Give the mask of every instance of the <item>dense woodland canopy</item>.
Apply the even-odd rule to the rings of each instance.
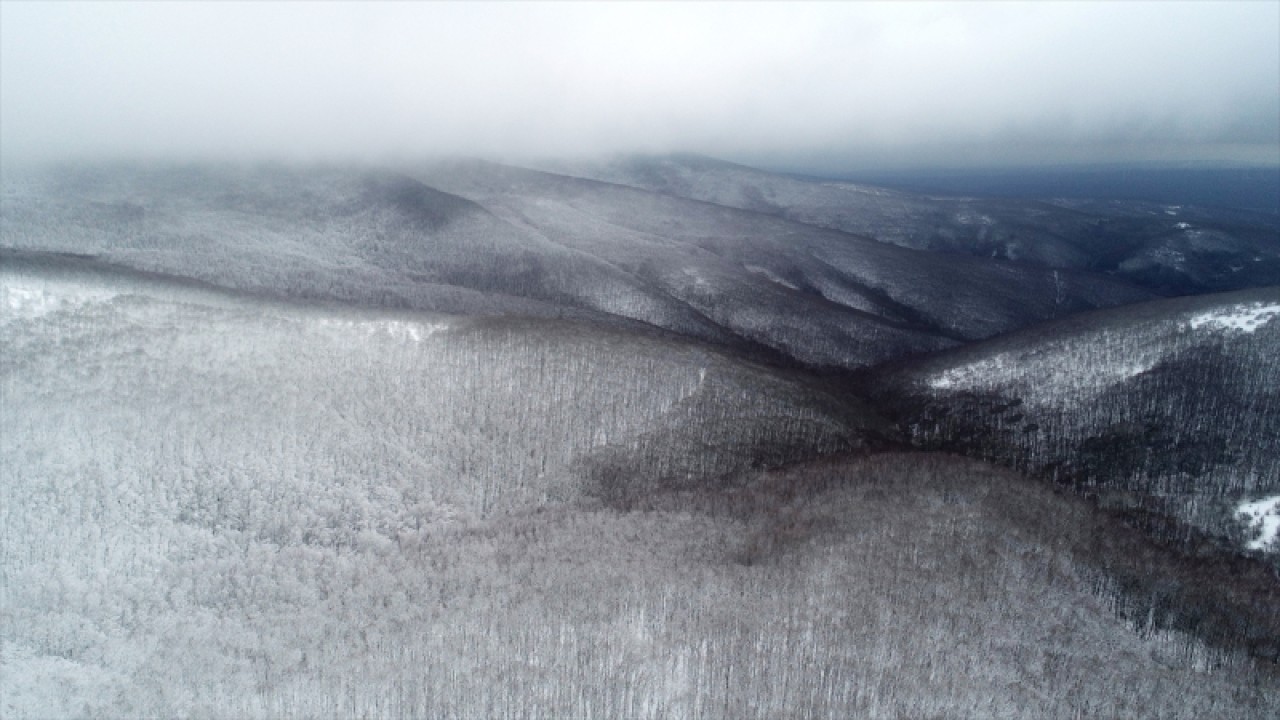
[[[534,170],[469,161],[396,168],[101,165],[6,177],[0,205],[0,713],[5,717],[1117,717],[1256,718],[1280,714],[1280,541],[1269,534],[1280,484],[1280,240],[1273,226],[1213,208],[1120,207],[946,198],[779,176],[684,155]]]

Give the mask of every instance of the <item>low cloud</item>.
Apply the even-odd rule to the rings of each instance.
[[[0,148],[5,160],[117,156],[370,159],[439,154],[520,158],[622,152],[692,151],[755,162],[831,167],[1133,161],[1280,163],[1280,5],[1272,3],[951,4],[577,4],[23,3],[0,3]]]

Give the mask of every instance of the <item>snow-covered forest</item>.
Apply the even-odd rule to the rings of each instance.
[[[1280,713],[1280,591],[1275,578],[1280,301],[1273,287],[1150,301],[1162,291],[1070,262],[1023,263],[844,232],[836,222],[805,225],[842,190],[813,183],[810,209],[789,214],[706,202],[723,175],[678,193],[467,161],[394,172],[364,169],[98,166],[7,181],[0,210],[0,716],[9,717],[688,717],[1259,717]],[[918,238],[937,217],[919,197],[895,210]]]
[[[1104,504],[1172,516],[1182,523],[1157,530],[1164,539],[1186,543],[1210,541],[1262,551],[1280,549],[1261,539],[1259,524],[1240,516],[1239,506],[1280,493],[1280,321],[1280,292],[1272,288],[1160,301],[1078,316],[888,370],[876,391],[898,415],[918,446],[963,449],[1099,496]]]
[[[118,2],[0,0],[0,720],[1113,720],[1256,720],[1280,715],[1280,2],[1077,3],[931,2]]]
[[[232,528],[155,515],[146,488],[124,487],[24,527],[35,547],[7,546],[6,715],[456,717],[774,717],[780,715],[1063,717],[1083,715],[1248,718],[1278,710],[1273,679],[1242,650],[1217,647],[1175,627],[1160,627],[1157,606],[1128,608],[1111,566],[1163,562],[1129,529],[1092,520],[1085,506],[1006,473],[944,456],[893,455],[764,475],[749,473],[728,489],[657,493],[631,512],[583,504],[528,506],[477,518],[427,517],[420,528],[388,538],[370,529],[336,542],[329,522],[267,507]],[[367,518],[390,512],[395,499],[373,496],[362,509]],[[1249,627],[1276,627],[1275,606]],[[288,522],[302,537],[281,536],[280,522]],[[1205,578],[1187,574],[1181,581],[1195,589]]]

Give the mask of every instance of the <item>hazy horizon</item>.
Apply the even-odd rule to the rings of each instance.
[[[44,160],[144,158],[155,159],[383,160],[461,154],[509,161],[625,153],[695,152],[762,167],[830,173],[856,169],[1114,164],[1280,166],[1280,6],[1274,3],[970,4],[424,4],[0,3],[0,147],[5,164]]]
[[[1280,2],[727,3],[235,2],[0,2],[0,720],[197,717],[218,720],[301,718],[1043,718],[1280,719]]]

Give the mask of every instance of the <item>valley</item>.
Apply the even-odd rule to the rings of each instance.
[[[396,167],[140,163],[52,168],[4,178],[0,209],[0,553],[5,717],[91,716],[338,717],[1262,717],[1280,712],[1280,540],[1280,235],[1230,210],[1190,207],[1153,219],[1138,206],[938,196],[804,179],[687,155],[525,166],[445,159]]]

